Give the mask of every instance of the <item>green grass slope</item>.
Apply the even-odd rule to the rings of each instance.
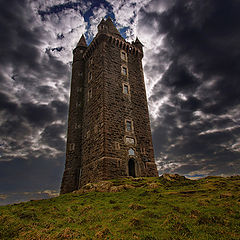
[[[176,240],[193,239],[197,240],[226,239],[240,239],[240,176],[226,178],[218,177],[210,177],[198,180],[190,180],[176,175],[172,177],[168,175],[164,177],[154,178],[119,179],[88,185],[78,192],[62,195],[53,199],[33,201],[0,207],[0,239],[51,239],[89,239],[124,239],[129,240],[134,239],[149,240],[162,239]]]

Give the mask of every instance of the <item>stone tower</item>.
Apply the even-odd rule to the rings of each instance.
[[[143,52],[141,43],[138,39],[130,44],[122,37],[112,22],[109,17],[106,21],[102,20],[98,27],[98,32],[88,47],[83,35],[73,52],[72,75],[67,138],[66,159],[65,169],[62,181],[61,189],[61,193],[67,193],[75,190],[87,183],[102,180],[128,176],[138,177],[143,176],[158,176],[156,165],[154,161],[154,156],[147,102],[145,88],[142,65]]]

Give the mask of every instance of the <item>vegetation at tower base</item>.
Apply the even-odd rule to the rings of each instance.
[[[190,180],[177,175],[165,175],[158,178],[126,178],[103,181],[96,184],[88,184],[81,190],[54,198],[46,200],[40,200],[0,207],[0,239],[89,239],[132,239],[151,240],[156,239],[167,240],[182,239],[218,239],[240,239],[240,176],[228,177],[209,177],[197,180]]]

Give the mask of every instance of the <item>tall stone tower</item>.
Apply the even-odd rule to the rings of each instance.
[[[65,169],[62,181],[61,193],[67,193],[75,190],[87,183],[102,180],[128,176],[138,177],[143,176],[158,176],[154,156],[147,102],[145,88],[142,65],[143,52],[141,43],[138,39],[130,44],[122,37],[109,17],[106,21],[102,20],[98,27],[98,33],[88,47],[83,35],[73,52],[72,77],[69,112]]]

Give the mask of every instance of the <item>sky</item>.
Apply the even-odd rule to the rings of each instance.
[[[137,36],[144,45],[143,65],[150,115],[155,156],[159,173],[176,173],[187,176],[202,177],[210,175],[230,176],[240,174],[240,50],[239,46],[240,40],[240,1],[236,0],[110,0],[89,1],[83,0],[7,0],[0,0],[0,205],[28,200],[52,197],[58,195],[65,162],[65,149],[69,95],[71,75],[72,51],[83,33],[89,44],[97,32],[97,26],[101,19],[110,16],[123,36],[130,42]]]

